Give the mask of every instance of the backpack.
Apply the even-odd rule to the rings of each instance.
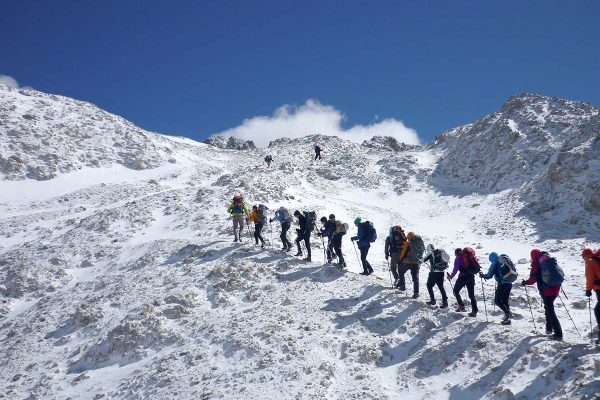
[[[286,208],[280,208],[279,211],[282,219],[281,222],[290,223],[293,221],[293,218],[289,212]]]
[[[403,230],[400,226],[395,226],[391,228],[390,229],[390,235],[389,233],[390,240],[390,245],[393,250],[400,250],[402,249],[407,238]]]
[[[261,224],[265,224],[267,223],[267,219],[266,212],[268,209],[269,208],[262,204],[259,204],[258,208],[257,209],[257,221]]]
[[[507,255],[503,254],[499,256],[499,266],[500,276],[504,281],[513,283],[517,280],[518,276],[515,265]]]
[[[345,233],[347,232],[349,228],[348,224],[337,220],[335,220],[335,233]]]
[[[240,197],[234,197],[233,200],[233,207],[231,212],[234,213],[243,213],[243,199],[240,195]]]
[[[264,161],[268,163],[269,162],[271,161],[270,156],[266,156],[264,159]]]
[[[372,222],[368,221],[366,221],[365,224],[367,224],[368,234],[368,238],[370,243],[372,243],[376,241],[377,237],[377,233]]]
[[[437,271],[443,271],[449,267],[448,263],[446,259],[450,260],[447,254],[444,250],[440,249],[434,249],[432,255],[432,270]]]
[[[309,211],[311,212],[304,212],[304,215],[306,219],[306,231],[311,232],[315,229],[317,216],[315,212],[313,211]]]
[[[554,286],[561,285],[564,280],[564,273],[562,269],[558,265],[556,258],[552,257],[547,259],[540,263],[541,269],[541,276],[542,280],[546,285],[550,286]]]
[[[461,253],[461,258],[463,266],[463,271],[468,274],[476,274],[481,271],[481,267],[477,260],[475,252],[472,248],[466,246]]]
[[[406,258],[413,263],[418,263],[422,258],[425,251],[425,247],[424,243],[422,239],[419,235],[415,235],[410,239],[409,243],[408,254]]]

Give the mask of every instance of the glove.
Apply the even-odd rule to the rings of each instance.
[[[526,280],[522,280],[521,282],[521,286],[526,286],[527,281]]]
[[[269,223],[272,223],[273,221],[273,219],[269,219]]]
[[[317,236],[320,237],[322,236],[322,233],[321,232],[317,232]]]
[[[446,276],[448,280],[451,280],[451,277],[449,273],[447,272],[446,271]]]
[[[389,255],[387,253],[385,256],[386,261],[387,260],[389,259]]]
[[[250,220],[249,218],[246,218],[246,223],[248,224]]]
[[[481,272],[479,272],[479,276],[480,278],[484,278],[484,274]]]
[[[592,291],[590,290],[586,290],[585,294],[587,297],[591,297],[592,293]]]

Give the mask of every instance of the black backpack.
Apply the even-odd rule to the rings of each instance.
[[[447,262],[444,259],[443,254],[443,250],[439,249],[434,249],[434,250],[432,254],[432,270],[437,271],[442,271],[446,270],[449,266]]]
[[[315,212],[313,211],[309,211],[311,212],[304,212],[304,214],[306,222],[306,231],[311,232],[315,229],[317,216]]]

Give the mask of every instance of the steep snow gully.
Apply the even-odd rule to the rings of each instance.
[[[486,399],[598,398],[600,373],[598,349],[590,344],[590,328],[580,252],[584,246],[600,247],[594,185],[590,186],[565,209],[561,189],[568,195],[578,187],[551,172],[557,157],[523,167],[522,174],[503,165],[510,156],[467,162],[463,171],[449,161],[460,155],[461,134],[485,141],[471,125],[447,132],[427,147],[390,146],[388,139],[376,138],[361,145],[327,136],[277,140],[264,150],[245,145],[241,151],[228,140],[229,149],[146,132],[85,102],[0,86],[0,134],[2,140],[0,206],[0,399],[128,398],[261,399]],[[556,308],[564,330],[565,343],[554,342],[534,333],[524,289],[515,286],[510,300],[515,314],[512,327],[500,326],[501,312],[492,305],[493,281],[484,283],[489,323],[484,314],[482,285],[475,287],[481,311],[476,318],[426,305],[426,267],[421,268],[421,298],[414,299],[391,288],[383,251],[384,232],[396,223],[421,235],[425,241],[447,250],[467,246],[474,247],[485,269],[489,252],[507,253],[516,261],[519,274],[527,277],[529,250],[537,246],[557,256],[567,275],[563,299],[582,336],[578,335],[561,302]],[[347,235],[342,246],[350,268],[344,273],[322,262],[321,240],[313,236],[313,263],[306,263],[279,251],[279,226],[270,224],[264,235],[270,243],[265,250],[253,245],[246,231],[243,244],[234,243],[226,208],[233,193],[242,193],[248,203],[315,211],[320,216],[332,213],[349,224],[357,215],[374,222],[380,237],[368,254],[376,273],[367,277],[356,274],[361,270]],[[553,144],[572,162],[580,151],[577,167],[569,169],[570,178],[595,182],[595,161],[584,144],[598,146],[597,109],[538,96],[526,95],[509,101],[496,118],[481,122],[482,131],[496,136],[506,129],[519,129],[518,141],[529,141],[527,128],[543,139],[540,129],[551,129]],[[561,135],[548,125],[576,120],[587,127],[578,148],[569,128],[568,149],[561,147]],[[543,308],[535,290],[528,290],[538,331],[544,324]],[[532,180],[550,179],[554,198],[547,193],[531,208],[541,184]],[[312,163],[312,147],[316,142],[324,149],[323,160]],[[261,160],[270,153],[275,161],[269,170]],[[547,115],[572,115],[557,122]],[[586,212],[588,221],[573,217]],[[511,113],[501,125],[502,112]],[[526,121],[539,121],[536,130]],[[517,145],[518,157],[526,157]],[[495,169],[488,162],[503,164]]]

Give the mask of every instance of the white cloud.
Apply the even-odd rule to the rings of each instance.
[[[272,116],[259,116],[244,120],[241,125],[216,134],[216,135],[231,136],[245,140],[253,140],[258,147],[266,147],[270,141],[282,137],[297,138],[312,134],[335,135],[358,143],[376,136],[391,136],[402,142],[409,144],[420,144],[420,140],[415,130],[405,126],[403,122],[393,119],[387,119],[367,125],[356,125],[348,129],[342,129],[342,122],[345,117],[340,111],[331,106],[321,104],[315,100],[308,100],[304,105],[298,106],[285,105],[277,109]]]
[[[0,83],[9,87],[27,89],[25,90],[29,90],[33,89],[29,86],[27,86],[21,87],[17,81],[17,80],[10,76],[6,75],[1,75],[0,73]]]

